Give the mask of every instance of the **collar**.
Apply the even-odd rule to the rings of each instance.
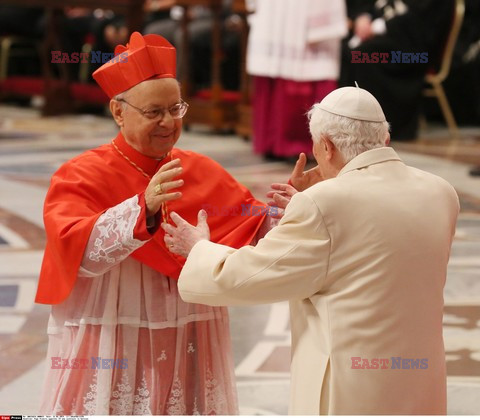
[[[144,155],[135,149],[130,145],[126,141],[122,133],[120,131],[113,141],[114,141],[119,150],[133,162],[137,165],[151,177],[155,174],[162,165],[166,163],[170,160],[168,156],[161,160],[154,159]],[[118,154],[118,152],[113,147],[114,152]]]
[[[388,161],[398,161],[403,162],[393,148],[389,147],[382,147],[369,150],[360,154],[354,158],[343,167],[337,176],[340,176],[346,173],[363,168],[376,164],[381,163]]]

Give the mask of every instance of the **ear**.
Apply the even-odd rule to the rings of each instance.
[[[312,152],[316,160],[318,158],[319,152],[318,154],[319,148],[323,147],[322,141],[320,140],[316,141],[312,139]]]
[[[119,127],[123,127],[124,123],[124,108],[121,102],[111,99],[109,105],[110,110],[114,119]]]
[[[326,160],[332,160],[334,157],[337,150],[335,146],[329,137],[325,136],[324,138],[323,136],[323,141],[324,145],[323,146],[325,149]]]
[[[391,136],[390,138],[390,133],[388,133],[385,141],[385,146],[387,146],[390,144]]]

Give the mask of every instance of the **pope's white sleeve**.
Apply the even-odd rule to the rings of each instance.
[[[134,230],[141,211],[137,195],[136,195],[109,209],[98,218],[93,228],[88,241],[79,270],[78,276],[83,277],[93,277],[103,274],[122,261],[146,242],[134,238]]]
[[[327,273],[330,253],[330,238],[319,209],[311,198],[303,193],[297,193],[292,199],[279,225],[270,231],[255,247],[246,246],[238,250],[204,240],[196,244],[192,250],[182,271],[178,284],[181,297],[184,301],[206,304],[214,306],[259,304],[287,300],[308,298],[321,289]]]

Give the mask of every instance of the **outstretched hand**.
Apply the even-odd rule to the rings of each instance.
[[[267,197],[273,199],[267,203],[272,207],[276,207],[284,210],[290,201],[294,194],[298,192],[294,187],[288,184],[283,184],[275,183],[271,185],[272,191],[267,192]],[[272,212],[270,217],[278,219],[283,216],[283,212],[277,213]]]
[[[197,226],[193,226],[176,213],[171,211],[170,215],[171,219],[175,224],[176,226],[166,223],[162,223],[161,225],[165,232],[164,240],[166,245],[171,252],[175,253],[187,258],[191,250],[196,243],[202,240],[210,240],[210,231],[207,222],[207,212],[203,209],[199,211],[197,218]]]
[[[323,180],[323,178],[318,165],[309,170],[305,171],[305,167],[307,162],[307,158],[305,154],[301,153],[292,172],[290,179],[290,182],[295,189],[299,191],[302,191]]]

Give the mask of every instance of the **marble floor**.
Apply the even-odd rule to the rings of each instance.
[[[116,128],[110,119],[90,115],[43,118],[33,109],[0,105],[0,410],[1,414],[36,414],[44,370],[47,338],[45,333],[49,307],[33,303],[45,239],[42,220],[42,205],[51,175],[60,164],[84,150],[104,143],[115,135]],[[392,144],[408,164],[433,172],[447,179],[456,189],[461,199],[461,211],[449,266],[445,295],[444,335],[447,354],[448,388],[448,414],[480,414],[480,177],[474,178],[467,175],[471,163],[480,164],[480,127],[462,129],[461,139],[454,141],[449,139],[447,131],[441,127],[430,127],[422,132],[421,139],[414,143]],[[245,414],[286,414],[288,405],[290,338],[287,303],[230,309],[241,412]],[[190,131],[183,134],[178,146],[206,154],[220,162],[241,182],[251,189],[258,198],[264,199],[270,183],[287,179],[293,167],[286,163],[266,162],[251,153],[251,144],[233,135],[213,135],[201,127],[191,127]]]

